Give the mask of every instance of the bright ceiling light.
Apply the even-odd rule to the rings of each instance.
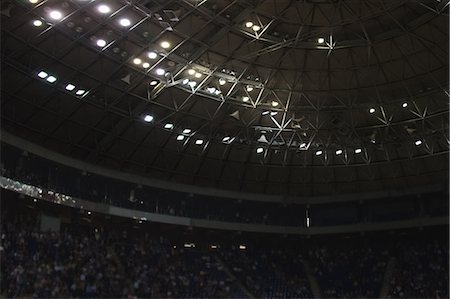
[[[231,138],[229,136],[225,136],[222,140],[223,142],[227,142],[230,141]]]
[[[69,84],[66,85],[65,89],[69,91],[71,91],[75,89],[75,86],[74,85],[69,83]]]
[[[249,92],[253,91],[253,86],[249,85],[247,85],[246,88],[247,91]]]
[[[131,24],[130,20],[126,18],[123,18],[119,20],[119,24],[124,27],[129,27]]]
[[[245,97],[242,97],[243,102],[248,102],[249,101],[249,97],[247,96],[243,96]]]
[[[39,77],[43,79],[47,77],[48,75],[46,72],[42,71],[41,70],[38,74],[38,78]]]
[[[197,82],[193,81],[189,81],[188,84],[189,86],[194,87],[197,85]]]
[[[77,95],[81,96],[81,94],[82,96],[85,92],[86,91],[81,89],[77,91],[76,94]]]
[[[46,80],[51,83],[53,83],[57,81],[57,78],[53,76],[51,76],[51,75],[47,77]]]
[[[143,68],[149,68],[150,66],[151,65],[147,62],[145,62],[142,64]]]
[[[343,151],[341,149],[337,149],[339,150],[336,150],[336,155],[341,155]]]
[[[269,111],[264,111],[263,110],[262,115],[267,115],[271,112]]]
[[[187,85],[189,83],[189,79],[183,79],[182,82],[182,84]]]
[[[187,128],[182,131],[184,133],[182,134],[187,134],[191,133],[191,129]]]
[[[280,104],[276,101],[272,101],[271,104],[273,107],[276,107]]]
[[[178,135],[177,138],[178,141],[180,141],[184,140],[185,136],[183,135]]]
[[[357,154],[361,153],[363,151],[359,148],[357,148],[357,150],[356,148],[354,152]]]
[[[260,30],[262,28],[258,25],[253,25],[252,30],[256,32]]]
[[[277,115],[278,112],[274,111],[273,111],[269,113],[271,114],[269,115],[273,116]]]
[[[167,129],[173,129],[174,125],[170,123],[166,123],[168,124],[165,124],[164,128]]]
[[[195,142],[196,145],[202,145],[204,141],[201,139],[197,139]]]
[[[251,28],[253,26],[253,22],[249,21],[245,23],[245,25],[247,28]]]
[[[160,44],[162,48],[167,49],[170,47],[170,43],[167,41],[162,41],[164,42],[160,42],[162,43]]]
[[[256,153],[259,154],[263,153],[264,152],[264,148],[260,147],[259,146],[256,150]]]
[[[154,86],[158,84],[158,81],[154,80],[149,83],[151,84],[149,85]]]
[[[196,72],[194,76],[196,78],[201,78],[202,76],[202,74],[197,72]]]
[[[216,89],[215,87],[209,87],[208,86],[207,91],[212,94],[215,93]]]
[[[303,142],[303,143],[300,144],[300,148],[306,148],[307,144]]]
[[[422,141],[421,140],[417,140],[416,142],[415,140],[415,145],[418,146],[422,144]]]
[[[34,20],[33,23],[34,26],[37,27],[42,26],[43,22],[40,20]]]
[[[218,81],[220,85],[225,85],[226,84],[226,80],[222,78],[221,77]]]
[[[323,151],[321,150],[317,150],[319,151],[316,151],[315,155],[318,156],[322,155]]]
[[[38,2],[38,0],[29,0],[30,3],[34,4]]]
[[[137,65],[141,64],[142,60],[139,58],[134,58],[133,61],[133,63]]]
[[[161,76],[162,75],[166,74],[165,73],[165,70],[161,68],[159,68],[156,70],[156,74]]]
[[[156,53],[152,51],[151,52],[147,52],[149,53],[147,54],[150,59],[156,59],[157,57],[157,53]]]
[[[103,47],[106,45],[106,41],[102,39],[98,39],[100,40],[97,40],[96,44],[98,45],[96,46]]]
[[[111,11],[109,7],[110,6],[104,5],[99,5],[98,8],[97,8],[100,13],[105,14],[109,13]]]
[[[376,108],[370,108],[369,111],[369,113],[373,114],[376,110],[374,109]]]
[[[188,72],[189,75],[195,75],[196,71],[193,69],[189,69]]]
[[[323,44],[325,41],[326,40],[322,37],[319,37],[317,40],[317,41],[319,44]]]
[[[408,105],[407,101],[406,103],[405,101],[402,105],[403,108],[406,108]]]
[[[145,114],[144,120],[145,122],[149,122],[153,121],[154,117],[148,114],[146,116]]]
[[[62,13],[58,11],[54,10],[49,13],[51,14],[49,14],[52,19],[57,20],[61,19],[62,17]]]

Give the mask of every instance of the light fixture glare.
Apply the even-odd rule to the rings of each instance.
[[[65,89],[69,91],[73,91],[75,88],[75,86],[74,85],[69,83],[69,84],[66,85]]]
[[[42,26],[42,24],[43,24],[41,20],[34,20],[33,23],[34,26],[37,27]]]
[[[157,57],[157,53],[152,51],[150,53],[149,51],[147,55],[148,57],[148,58],[152,59],[156,59]]]
[[[258,25],[253,25],[252,30],[256,32],[260,30],[262,28]]]
[[[145,114],[144,120],[145,122],[149,122],[153,121],[154,117],[148,114],[146,116]]]
[[[54,10],[49,13],[51,14],[49,14],[52,19],[56,20],[60,20],[62,17],[62,13],[56,10]]]
[[[98,45],[96,46],[103,47],[106,45],[106,41],[102,39],[98,39],[100,40],[97,40],[96,44]]]
[[[47,77],[46,80],[51,83],[53,83],[57,81],[57,78],[51,75]]]
[[[130,20],[126,18],[123,18],[119,20],[119,24],[124,27],[129,27],[131,25],[131,21]]]
[[[162,41],[164,42],[160,42],[162,43],[160,44],[162,48],[167,49],[170,47],[170,43],[167,41]]]
[[[46,72],[42,71],[41,70],[38,74],[38,78],[39,77],[43,79],[47,77],[48,75]]]
[[[110,10],[109,6],[102,4],[103,5],[99,5],[98,8],[97,8],[100,13],[105,14],[109,13],[110,11]]]

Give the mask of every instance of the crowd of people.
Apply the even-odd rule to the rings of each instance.
[[[385,272],[389,256],[387,250],[376,250],[369,246],[365,245],[354,248],[337,249],[323,246],[314,251],[310,250],[308,254],[308,260],[319,283],[324,298],[374,298],[379,296],[382,282]]]
[[[416,242],[412,239],[374,246],[378,241],[369,239],[357,245],[359,241],[343,242],[338,246],[331,241],[312,241],[300,244],[261,243],[242,246],[226,244],[212,248],[204,244],[211,244],[206,236],[203,245],[176,241],[169,236],[150,234],[144,227],[135,232],[128,227],[109,228],[96,225],[64,224],[59,231],[39,231],[37,214],[34,219],[21,216],[20,211],[6,211],[2,214],[0,255],[1,259],[1,297],[66,298],[249,298],[314,298],[310,278],[315,277],[323,298],[374,298],[379,296],[388,260],[394,258],[397,262],[389,285],[391,298],[448,298],[448,245],[441,241]]]
[[[441,243],[435,241],[423,244],[414,243],[403,244],[396,249],[398,257],[396,261],[398,263],[393,278],[390,283],[390,298],[449,298],[448,288],[449,278],[449,254],[448,247],[444,247]]]
[[[220,252],[220,256],[236,275],[248,288],[256,298],[313,298],[308,279],[305,272],[301,254],[295,254],[295,252],[280,249],[254,248],[250,250],[242,250],[238,248]]]
[[[165,237],[156,238],[147,234],[136,236],[129,233],[126,229],[114,230],[90,227],[82,229],[76,225],[66,226],[60,231],[39,231],[35,221],[10,212],[2,215],[0,256],[1,260],[1,297],[66,297],[89,298],[97,297],[178,298],[247,298],[250,294],[258,298],[312,298],[313,294],[306,268],[317,281],[322,296],[326,298],[373,298],[379,296],[389,260],[394,259],[394,270],[389,285],[389,297],[394,298],[448,298],[448,244],[442,241],[400,240],[382,245],[372,241],[362,244],[338,245],[329,242],[288,249],[283,246],[250,246],[244,249],[230,246],[214,250],[176,245]],[[11,150],[16,155],[1,165],[1,175],[47,190],[52,190],[86,199],[149,212],[235,222],[283,225],[303,225],[304,206],[222,199],[212,199],[208,197],[147,187],[131,187],[129,183],[115,181],[69,168],[59,169],[46,161]],[[28,193],[32,197],[35,188],[31,188]],[[76,183],[67,184],[66,179]]]
[[[222,263],[215,259],[213,254],[193,248],[173,248],[165,238],[155,238],[145,235],[138,238],[128,236],[126,230],[121,233],[99,229],[79,229],[74,227],[57,232],[53,231],[41,232],[21,223],[8,221],[2,223],[1,246],[0,250],[2,265],[1,269],[2,273],[1,286],[2,297],[14,298],[21,297],[46,298],[215,298],[246,298],[245,294],[237,285],[235,280],[225,272]]]

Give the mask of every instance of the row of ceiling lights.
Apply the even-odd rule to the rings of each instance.
[[[62,13],[56,10],[52,10],[49,14],[50,18],[54,20],[59,20],[63,17]],[[143,68],[150,68],[150,63],[144,61],[140,58],[134,58],[133,63],[137,65],[142,65]],[[102,4],[97,7],[98,11],[103,14],[107,14],[111,12],[110,7],[104,4]],[[119,24],[124,27],[128,27],[131,25],[131,21],[127,18],[123,18],[119,20]],[[258,31],[262,28],[258,25],[255,25],[251,22],[247,22],[245,27],[252,27],[254,31]],[[107,42],[103,39],[97,39],[96,45],[102,48],[106,46]],[[163,41],[159,44],[163,49],[167,49],[171,47],[171,44],[167,41]],[[187,72],[197,78],[201,78],[202,74],[191,69]],[[150,59],[157,59],[157,53],[152,51],[147,54]],[[166,73],[164,69],[159,68],[155,71],[157,75],[161,76]],[[34,20],[33,23],[34,26],[40,26],[44,23],[40,20]],[[249,92],[253,91],[254,87],[251,85],[247,85],[245,89]],[[219,84],[222,85],[226,84],[226,80],[222,78],[219,79]],[[197,84],[191,81],[189,85],[193,87]],[[246,102],[248,101],[248,97],[243,97],[243,101]],[[277,102],[273,102],[273,106],[275,107],[279,104]],[[219,94],[216,90],[211,93]],[[36,3],[38,1],[29,1],[32,3]],[[324,38],[319,38],[319,44],[322,39]]]
[[[48,74],[46,71],[44,71],[42,70],[38,72],[37,76],[42,79],[45,79],[47,82],[51,83],[55,83],[57,80],[56,76]],[[75,84],[69,83],[65,86],[65,90],[69,91],[70,92],[74,91],[77,96],[83,96],[86,92],[86,90],[82,89],[78,89],[75,91],[76,88]]]
[[[250,27],[253,31],[257,32],[261,30],[261,26],[253,23],[252,21],[248,21],[245,23],[245,27],[250,29]],[[322,44],[326,43],[325,42],[325,38],[324,37],[321,37],[317,38],[317,43]]]
[[[256,149],[256,153],[258,154],[262,154],[265,150],[265,148],[263,147],[259,147]],[[343,154],[343,150],[341,149],[337,149],[334,153],[338,156]],[[361,148],[357,148],[353,150],[355,154],[359,154],[362,153],[362,149]],[[317,150],[315,153],[316,156],[320,156],[325,152],[322,150]],[[422,144],[422,140],[419,139],[414,142],[416,146],[420,146]],[[304,143],[303,142],[300,146],[300,148],[306,148],[306,144]]]
[[[97,11],[102,14],[108,14],[111,12],[111,8],[107,5],[106,4],[102,4],[97,6]],[[246,28],[250,28],[254,31],[257,32],[261,30],[262,29],[260,25],[256,24],[255,25],[252,21],[248,21],[244,24]],[[54,20],[59,20],[64,16],[61,12],[56,10],[52,10],[49,14],[50,18]],[[123,27],[127,27],[131,26],[131,21],[127,18],[122,18],[119,20],[119,24]],[[325,42],[325,38],[321,37],[320,36],[317,40],[318,44],[322,44]],[[36,26],[41,26],[42,22],[40,20],[36,20],[32,23]],[[29,0],[30,3],[35,4],[39,1],[37,0]]]
[[[181,135],[180,133],[176,138],[179,141],[181,141],[185,139],[192,131],[190,128],[184,128]],[[153,115],[147,114],[145,116],[144,114],[143,120],[148,123],[153,121],[154,119]],[[170,123],[166,123],[164,126],[165,129],[171,130],[174,128],[174,124]],[[197,139],[195,142],[195,144],[199,145],[203,144],[204,140],[202,139]]]
[[[176,140],[178,141],[182,141],[193,131],[189,128],[184,128],[181,134],[177,135]],[[154,119],[154,117],[148,114],[143,117],[145,122],[152,122]],[[223,143],[229,143],[235,139],[229,136],[225,136],[222,140]],[[265,151],[265,147],[256,147],[256,154],[261,154]],[[174,126],[172,123],[168,123],[164,125],[165,129],[173,130]],[[196,145],[201,145],[204,143],[204,139],[196,139],[195,142]],[[337,149],[334,153],[338,156],[344,153],[342,149]],[[315,153],[316,156],[321,156],[325,151],[319,149]],[[422,143],[422,140],[419,139],[415,141],[415,145],[419,147]],[[356,148],[354,151],[355,154],[359,154],[362,152],[362,148]],[[306,143],[301,143],[300,148],[304,149],[308,148]]]
[[[133,64],[137,65],[141,65],[145,69],[150,67],[150,63],[144,61],[140,58],[137,57],[133,59]],[[103,14],[107,14],[111,12],[111,8],[104,4],[102,4],[97,7],[98,12]],[[61,19],[63,16],[61,12],[55,10],[51,10],[49,15],[52,19],[57,20]],[[189,69],[188,74],[198,79],[202,77],[201,73],[196,71],[193,69]],[[130,19],[123,18],[118,21],[122,26],[127,27],[131,25]],[[96,45],[102,48],[106,46],[107,42],[103,39],[96,39]],[[208,87],[207,90],[209,93],[219,95],[221,92],[214,87]],[[256,31],[260,30],[260,26],[252,24],[254,23],[250,21],[245,24],[248,28],[252,27]],[[163,49],[167,49],[171,47],[171,44],[167,41],[163,41],[159,44]],[[151,59],[156,59],[158,55],[155,51],[151,51],[147,53],[147,57]],[[162,68],[158,68],[154,71],[157,75],[162,76],[166,74],[166,71]],[[183,80],[183,84],[189,84],[192,88],[196,86],[198,82],[187,80]],[[36,26],[40,26],[43,24],[41,20],[34,20],[32,24]],[[247,85],[246,88],[247,92],[252,92],[255,88],[251,85]],[[219,84],[222,85],[226,84],[226,80],[223,78],[219,78]],[[242,97],[243,102],[249,102],[249,97],[247,96]],[[272,106],[277,107],[279,102],[272,101]],[[264,110],[263,115],[269,114],[270,112]],[[152,85],[156,85],[158,81],[152,81]],[[323,42],[323,38],[319,38],[319,43]],[[36,3],[38,1],[29,1],[32,3]],[[275,111],[272,115],[276,115]]]
[[[63,15],[60,11],[56,10],[51,10],[48,15],[52,19],[56,21],[63,19]],[[104,4],[100,4],[102,5],[97,6],[97,11],[103,14],[107,14],[111,12],[111,8]],[[123,27],[127,27],[131,26],[131,21],[127,18],[122,18],[117,22]],[[168,49],[171,45],[168,41],[164,41],[160,43],[160,44],[163,49]],[[101,39],[98,39],[96,43],[99,47],[103,47],[107,44],[105,40]],[[42,24],[44,23],[40,20],[38,19],[33,21],[33,25],[37,27],[44,25]],[[156,53],[152,54],[149,53],[149,58],[154,59],[157,57]],[[37,0],[28,0],[31,1],[29,2],[34,4],[38,2]]]
[[[368,108],[370,109],[368,110],[370,114],[372,114],[376,112],[376,109],[374,107],[370,107],[372,108]],[[406,108],[408,107],[408,103],[407,102],[403,102],[401,105],[402,108]]]
[[[143,68],[150,68],[150,63],[144,61],[140,58],[133,58],[133,64],[138,65],[142,65]],[[49,11],[50,18],[57,21],[63,17],[62,13],[56,10]],[[102,4],[97,7],[98,11],[103,14],[107,14],[111,12],[110,7],[104,4]],[[254,31],[260,31],[260,26],[254,24],[250,20],[244,25],[248,28],[252,27]],[[202,74],[193,69],[189,69],[188,74],[198,79],[202,77]],[[123,18],[118,21],[122,26],[127,27],[131,25],[130,19]],[[151,51],[147,53],[147,57],[151,59],[156,59],[158,55],[155,51]],[[104,39],[97,39],[96,44],[100,47],[105,47],[107,43]],[[171,44],[167,41],[162,41],[160,45],[163,49],[167,49],[171,47]],[[160,76],[167,74],[165,70],[161,68],[156,68],[155,73]],[[220,95],[220,91],[212,87],[206,89],[212,94]],[[189,81],[183,80],[183,84],[188,84],[193,88],[198,84],[194,81]],[[40,26],[44,23],[40,20],[33,20],[33,26]],[[253,91],[254,87],[251,85],[247,85],[246,88],[247,92]],[[226,84],[226,80],[222,78],[219,79],[219,84],[222,85]],[[250,100],[248,96],[243,96],[241,101],[246,102]],[[324,43],[325,39],[322,37],[318,37],[318,43]],[[372,114],[376,112],[376,108],[369,108],[369,113]],[[273,107],[277,107],[279,103],[276,101],[272,101],[271,103]],[[408,106],[408,103],[404,102],[401,107],[405,108]],[[270,113],[270,111],[263,111],[261,114],[266,115]],[[158,81],[152,81],[150,85],[156,85]],[[37,3],[37,0],[28,0],[32,3]],[[270,114],[272,115],[276,115],[276,111]],[[49,80],[52,80],[51,75]]]

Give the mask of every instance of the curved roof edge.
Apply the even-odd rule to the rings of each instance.
[[[359,200],[366,200],[380,198],[404,196],[443,190],[448,191],[448,187],[441,185],[433,185],[403,190],[389,190],[367,193],[355,193],[324,196],[303,197],[291,197],[262,194],[252,193],[246,193],[235,191],[197,186],[166,181],[151,178],[107,168],[89,163],[55,152],[19,137],[7,132],[1,129],[0,141],[21,149],[41,157],[72,168],[78,169],[98,175],[135,184],[145,185],[151,187],[165,189],[175,191],[215,197],[256,201],[314,204],[345,202]]]

